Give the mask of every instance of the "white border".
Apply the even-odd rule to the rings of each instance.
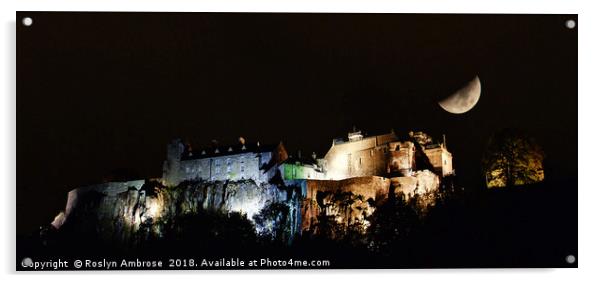
[[[0,189],[2,193],[0,243],[2,281],[55,280],[65,282],[95,281],[100,282],[115,280],[117,276],[126,276],[125,280],[140,282],[163,282],[174,280],[224,280],[218,277],[226,276],[231,280],[262,282],[266,280],[282,282],[291,280],[309,282],[322,279],[339,282],[390,282],[394,281],[421,282],[480,282],[547,281],[551,282],[600,281],[601,259],[601,230],[602,182],[598,179],[602,157],[599,152],[600,130],[600,85],[602,81],[601,42],[601,12],[595,1],[528,1],[524,0],[488,1],[409,1],[307,0],[303,1],[263,0],[213,1],[193,0],[63,0],[10,0],[1,2],[2,27],[0,85],[3,91],[0,97],[0,129],[3,136],[0,140],[2,161],[0,173],[0,179],[4,184]],[[128,272],[95,274],[87,273],[70,273],[60,276],[53,274],[14,274],[15,187],[15,136],[16,130],[15,111],[15,14],[16,10],[23,11],[144,11],[305,12],[461,13],[548,13],[579,14],[577,25],[579,36],[579,249],[579,269],[509,270],[463,270],[325,271],[285,271],[169,272]],[[195,275],[203,275],[203,278],[190,278]]]

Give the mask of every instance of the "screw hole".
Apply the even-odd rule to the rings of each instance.
[[[22,24],[25,26],[31,26],[33,22],[32,18],[28,17],[24,17],[22,20]]]
[[[568,255],[565,259],[568,264],[572,264],[575,263],[576,259],[577,258],[573,255]]]
[[[572,29],[575,28],[576,24],[576,22],[574,20],[570,19],[571,20],[567,20],[565,23],[565,25],[568,29]]]
[[[31,258],[27,257],[23,259],[21,263],[23,267],[31,267],[33,266],[33,262]]]

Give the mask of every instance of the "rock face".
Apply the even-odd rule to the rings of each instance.
[[[429,171],[418,171],[414,176],[390,178],[378,177],[359,177],[340,180],[293,180],[258,184],[252,180],[226,181],[196,181],[184,182],[174,187],[166,187],[158,180],[109,183],[72,190],[69,194],[66,209],[58,215],[52,223],[55,228],[60,229],[64,226],[77,227],[94,233],[103,241],[112,243],[117,242],[129,246],[136,246],[150,239],[160,239],[174,227],[169,225],[181,216],[196,215],[208,212],[226,215],[237,213],[244,216],[255,229],[255,233],[275,240],[291,242],[294,237],[302,233],[315,234],[324,220],[332,221],[341,227],[354,227],[364,231],[371,225],[368,219],[379,205],[392,195],[401,196],[405,199],[435,191],[439,188],[439,176]]]
[[[65,212],[61,212],[52,224],[56,228],[60,228],[64,224],[70,222],[89,230],[95,230],[103,241],[115,241],[131,246],[152,237],[159,238],[166,233],[166,223],[181,216],[198,214],[203,211],[227,214],[236,212],[246,216],[249,221],[255,224],[257,233],[269,233],[272,229],[256,224],[254,218],[265,208],[273,204],[279,204],[287,208],[289,224],[290,237],[300,232],[296,219],[300,219],[300,210],[297,206],[301,203],[301,196],[299,191],[289,187],[285,187],[268,184],[257,184],[251,180],[242,180],[234,182],[186,182],[174,187],[163,187],[157,182],[148,182],[140,186],[128,186],[133,184],[129,183],[112,184],[113,187],[128,187],[119,191],[110,190],[104,191],[95,187],[78,188],[70,192],[67,206]]]
[[[372,214],[377,203],[384,201],[388,196],[390,185],[390,180],[382,177],[358,177],[338,181],[326,180],[306,180],[306,197],[303,204],[303,223],[302,230],[312,233],[316,232],[315,230],[319,223],[320,216],[332,217],[335,222],[344,226],[354,225],[356,224],[367,228],[369,224],[366,220],[366,217]]]
[[[144,185],[145,181],[143,180],[134,180],[136,181],[120,182],[111,182],[83,187],[77,188],[69,192],[68,195],[66,207],[64,212],[59,213],[51,224],[54,228],[58,229],[62,226],[72,213],[74,213],[77,205],[81,203],[80,198],[89,196],[90,195],[99,194],[114,197],[121,193],[127,192],[131,188],[138,190]]]
[[[439,189],[439,176],[427,170],[415,172],[414,176],[388,178],[372,176],[351,178],[338,181],[324,180],[307,180],[305,184],[305,198],[303,204],[303,215],[302,232],[316,233],[321,221],[328,219],[345,228],[352,227],[364,232],[370,225],[368,218],[382,204],[392,195],[408,200],[413,197],[426,195]]]
[[[402,194],[406,200],[414,196],[419,195],[423,195],[435,191],[439,189],[440,181],[438,176],[430,171],[426,170],[416,171],[415,176],[407,177],[397,177],[391,178],[391,184],[394,190],[396,195]]]

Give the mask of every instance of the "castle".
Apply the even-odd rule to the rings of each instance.
[[[257,183],[267,183],[277,176],[285,180],[307,179],[312,180],[341,180],[355,177],[374,176],[388,177],[413,176],[418,168],[431,170],[443,177],[453,174],[452,155],[447,149],[444,136],[444,143],[434,143],[431,137],[422,132],[409,132],[409,140],[403,140],[393,131],[383,135],[366,136],[360,131],[349,132],[346,139],[333,139],[331,147],[323,158],[317,158],[315,153],[309,158],[290,156],[282,143],[273,145],[249,144],[241,137],[237,145],[219,146],[194,150],[187,146],[181,139],[176,139],[167,145],[167,157],[163,166],[163,182],[168,185],[175,185],[188,180],[224,181],[253,180]]]
[[[357,222],[363,227],[370,226],[367,218],[374,210],[374,204],[382,203],[391,193],[404,195],[406,199],[438,190],[442,178],[454,174],[452,155],[447,149],[444,136],[442,143],[435,142],[424,132],[411,132],[403,139],[393,131],[382,135],[366,136],[360,131],[351,131],[344,139],[334,139],[328,152],[320,159],[315,153],[308,157],[289,155],[283,144],[265,145],[258,143],[249,143],[242,137],[236,145],[219,146],[216,141],[212,147],[193,149],[180,139],[173,140],[167,146],[167,157],[163,165],[163,174],[161,178],[150,180],[134,180],[123,182],[110,182],[71,189],[68,195],[65,210],[57,215],[51,225],[58,229],[78,209],[86,209],[87,196],[103,196],[94,204],[102,207],[94,212],[99,221],[122,224],[107,229],[118,234],[121,228],[128,227],[135,231],[161,217],[173,217],[177,214],[201,210],[213,210],[227,212],[240,212],[255,224],[253,217],[272,204],[286,205],[291,233],[296,234],[302,231],[314,231],[321,215],[332,216],[337,223],[344,225]],[[156,190],[150,190],[154,182],[160,182],[166,186],[186,188],[187,193],[179,195],[178,190],[162,190],[159,197]],[[341,195],[353,196],[343,206],[336,204]],[[271,230],[270,225],[265,227],[256,223],[257,231]],[[293,190],[282,190],[282,183],[287,188],[298,188]],[[178,196],[164,197],[172,193]]]

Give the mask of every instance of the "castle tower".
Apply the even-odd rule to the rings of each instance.
[[[432,165],[437,173],[441,174],[443,177],[451,175],[454,173],[452,161],[452,154],[449,152],[444,144],[435,144],[429,146],[424,149],[424,151]]]
[[[180,181],[180,165],[183,154],[185,150],[185,145],[181,139],[175,139],[170,142],[167,146],[167,157],[163,165],[163,181],[166,185],[173,186],[177,185]]]
[[[387,169],[388,173],[392,176],[399,174],[402,176],[411,176],[413,171],[416,169],[415,156],[415,148],[414,143],[407,141],[405,142],[393,142],[389,143],[389,155]]]

